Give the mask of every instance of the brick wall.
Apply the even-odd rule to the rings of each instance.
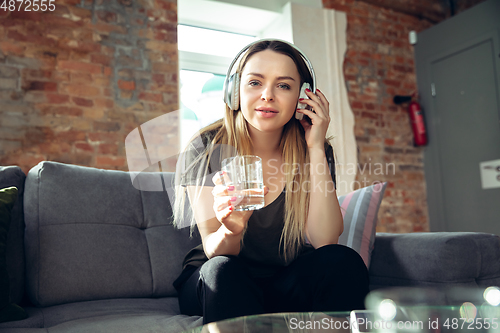
[[[417,90],[413,47],[408,43],[408,33],[413,30],[419,32],[450,16],[450,7],[441,7],[441,2],[426,0],[405,0],[401,1],[379,0],[323,0],[324,7],[344,11],[347,15],[347,50],[344,66],[344,71],[350,104],[355,116],[355,134],[358,147],[359,166],[356,181],[362,187],[377,181],[388,181],[388,186],[379,212],[377,231],[384,232],[413,232],[429,230],[425,177],[423,167],[423,147],[413,147],[412,133],[406,106],[398,106],[393,103],[393,95],[408,95]],[[462,11],[483,0],[468,0],[459,2],[455,8],[456,12]]]
[[[26,172],[40,161],[47,160],[101,168],[127,170],[124,142],[128,133],[142,123],[178,108],[177,0],[136,1],[128,0],[56,0],[54,11],[44,11],[6,10],[0,9],[0,165],[19,165]],[[177,138],[174,134],[171,144],[178,145]],[[177,132],[177,127],[174,123],[170,131]]]

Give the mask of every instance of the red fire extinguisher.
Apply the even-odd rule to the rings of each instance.
[[[413,100],[414,94],[410,96],[394,96],[394,104],[401,104],[406,102],[410,102],[408,108],[414,139],[414,146],[423,146],[427,145],[427,133],[425,124],[423,111],[417,101]]]
[[[418,102],[412,100],[409,105],[408,109],[411,121],[412,128],[414,136],[414,146],[425,146],[427,143],[427,135],[426,130],[423,113],[420,106]]]

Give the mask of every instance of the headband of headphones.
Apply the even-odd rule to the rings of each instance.
[[[286,44],[290,46],[296,50],[302,57],[306,63],[312,78],[312,86],[311,88],[312,92],[316,92],[316,79],[312,64],[305,54],[296,46],[286,41],[278,39],[269,39],[265,38],[251,43],[244,47],[236,56],[233,60],[229,67],[224,84],[224,101],[228,106],[232,110],[237,110],[239,106],[239,94],[240,76],[238,72],[230,75],[233,67],[241,55],[255,44],[265,41],[278,41]]]

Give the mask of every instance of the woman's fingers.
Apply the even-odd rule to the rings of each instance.
[[[230,185],[232,182],[227,173],[223,171],[218,171],[212,178],[212,180],[215,185]]]
[[[266,186],[264,186],[263,189],[249,189],[240,191],[239,195],[233,194],[226,195],[214,196],[214,203],[213,208],[216,213],[230,206],[234,207],[241,203],[241,201],[246,200],[249,202],[253,200],[260,203],[260,200],[258,196],[265,195],[269,192],[269,188]]]
[[[322,106],[323,109],[327,110],[328,108],[328,101],[322,92],[318,89],[317,88],[315,93],[314,93],[311,91],[306,91],[306,93],[309,97],[311,100],[315,101]]]
[[[217,185],[213,188],[212,193],[215,196],[231,196],[233,193],[234,195],[234,189],[235,189],[234,185],[225,186],[223,185]]]
[[[300,113],[302,113],[308,116],[310,116],[309,117],[313,123],[317,123],[318,120],[322,119],[326,121],[328,119],[323,115],[318,115],[318,113],[313,111],[314,110],[302,109],[297,109],[296,111]],[[301,119],[304,120],[305,120],[305,118]],[[304,122],[307,123],[307,121]]]
[[[267,195],[268,191],[269,193],[269,188],[268,187],[264,185],[263,189],[264,191],[264,195]]]
[[[306,114],[315,124],[319,124],[323,122],[330,123],[329,107],[329,103],[321,92],[318,89],[317,92],[318,96],[309,91],[306,91],[311,98],[312,99],[307,99],[301,100],[301,102],[310,106],[313,110],[305,109],[296,109],[300,113]],[[310,127],[310,125],[306,122],[301,121],[302,125],[306,127]]]
[[[223,175],[222,174],[219,178],[219,175],[218,177],[219,171],[213,178],[214,183],[219,183],[213,188],[212,193],[214,197],[227,196],[233,196],[236,194],[235,187],[234,185],[230,184],[226,186],[221,184],[223,182],[219,179],[223,177]],[[258,195],[263,193],[265,195],[269,192],[269,188],[268,187],[264,185],[262,189],[250,190],[252,195],[253,194]]]
[[[233,211],[233,207],[231,206],[229,206],[215,213],[217,218],[221,223],[230,216]]]
[[[234,206],[234,205],[237,200],[237,198],[235,197],[231,197],[225,196],[223,197],[215,197],[214,199],[214,203],[213,208],[216,213],[230,206]]]
[[[328,110],[329,108],[329,103],[327,99],[322,92],[318,89],[316,89],[316,91],[314,95],[318,98],[320,103],[324,106],[325,110]]]
[[[322,118],[326,118],[325,115],[325,111],[324,111],[322,106],[317,102],[311,99],[305,99],[300,101],[300,103],[306,104],[310,106],[313,110],[309,110],[306,108],[300,109],[300,108],[296,110],[303,111],[309,111],[312,115],[316,115],[316,117]],[[305,114],[309,116],[309,114],[309,113],[303,112]],[[310,116],[312,119],[313,117]]]
[[[301,100],[301,104],[302,103],[309,105],[313,108],[314,113],[318,114],[320,117],[325,118],[329,117],[329,105],[328,101],[321,91],[320,92],[317,88],[316,90],[316,94],[309,90],[306,90],[306,94],[311,99],[307,99]]]

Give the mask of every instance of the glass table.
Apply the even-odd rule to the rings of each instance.
[[[300,333],[334,332],[357,333],[437,333],[452,332],[475,333],[500,333],[500,287],[491,286],[489,287],[445,287],[441,288],[419,287],[398,287],[375,290],[369,293],[364,302],[369,310],[364,310],[348,312],[323,312],[281,313],[239,317],[209,324],[193,329],[188,333],[244,333],[248,332],[271,333],[291,332]]]
[[[425,306],[400,307],[394,317],[384,319],[378,316],[372,311],[334,312],[286,313],[267,314],[241,317],[225,320],[198,327],[184,333],[297,333],[313,333],[326,332],[349,333],[434,333],[438,332],[489,333],[500,333],[500,325],[499,312],[489,315],[481,309],[477,312],[471,310],[470,305],[462,306]],[[358,312],[358,316],[353,315]]]
[[[299,333],[328,332],[350,333],[350,312],[308,312],[304,313],[284,313],[266,314],[240,317],[207,324],[184,333],[267,333],[286,333],[290,332]]]

